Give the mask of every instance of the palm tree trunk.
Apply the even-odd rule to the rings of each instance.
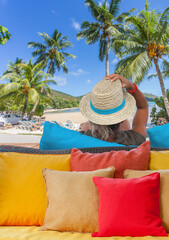
[[[106,76],[109,75],[109,52],[110,42],[110,38],[108,35],[108,40],[106,52]]]
[[[53,59],[51,59],[51,62],[48,69],[47,73],[49,74],[52,66]],[[46,81],[48,77],[46,75]]]
[[[154,58],[154,62],[156,69],[160,84],[163,97],[165,106],[168,116],[169,116],[169,103],[165,89],[164,83],[163,81],[161,72],[159,68],[158,62],[158,58]]]
[[[35,112],[37,106],[39,102],[39,99],[37,99],[33,108],[30,114],[29,119],[30,120],[31,120]]]
[[[26,94],[25,101],[22,113],[21,118],[22,121],[25,114],[27,106],[28,100],[28,94]]]

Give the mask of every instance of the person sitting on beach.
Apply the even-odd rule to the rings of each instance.
[[[84,96],[81,100],[79,106],[80,111],[88,121],[81,127],[81,131],[83,134],[95,137],[105,141],[114,142],[125,145],[139,145],[146,141],[146,127],[148,119],[148,104],[145,97],[135,84],[126,79],[122,76],[117,74],[112,74],[107,76],[102,80],[95,85],[91,93]],[[131,130],[127,119],[134,113],[136,106],[137,108],[133,119],[132,126]]]

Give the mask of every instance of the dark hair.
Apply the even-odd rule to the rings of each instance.
[[[109,128],[113,131],[117,131],[119,129],[120,125],[120,123],[116,123],[118,124],[108,125],[108,129]]]

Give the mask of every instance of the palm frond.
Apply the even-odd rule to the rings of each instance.
[[[37,91],[35,90],[37,89],[31,88],[29,92],[28,99],[28,101],[35,103],[38,99],[39,101],[39,95]]]
[[[15,73],[11,72],[13,73],[10,72],[5,74],[0,78],[0,80],[5,80],[16,81],[17,82],[18,81],[19,82],[21,78],[20,77],[19,75],[14,72]]]
[[[132,9],[126,12],[124,12],[115,18],[116,21],[120,23],[123,23],[127,18],[128,17],[132,14],[130,13],[134,13],[132,12],[136,11],[136,8],[132,8]]]
[[[85,4],[89,9],[93,17],[97,20],[97,19],[99,16],[99,6],[92,0],[86,0],[85,3]]]
[[[46,33],[38,33],[42,38],[46,45],[48,47],[52,46],[53,40],[54,39],[50,38],[50,36]]]
[[[8,83],[10,84],[5,84],[3,88],[0,90],[2,90],[2,94],[3,93],[15,92],[21,89],[21,84],[17,83]]]
[[[35,42],[28,42],[28,48],[32,47],[36,49],[40,49],[45,51],[46,50],[46,46],[44,44]]]
[[[168,22],[163,22],[165,23],[161,26],[161,30],[160,28],[155,35],[155,40],[157,35],[157,41],[159,44],[162,40],[163,43],[163,37],[164,39],[164,43],[166,38],[167,36],[167,41],[168,40],[168,36],[167,35],[166,37],[166,32],[167,30],[169,25]]]
[[[147,75],[149,70],[152,66],[151,60],[148,57],[146,52],[143,52],[143,53],[128,57],[127,58],[120,61],[116,66],[116,71],[119,72],[125,76],[126,76],[136,83],[140,83],[145,76]]]
[[[34,50],[32,53],[33,58],[36,57],[43,55],[41,54],[46,55],[46,48],[45,50],[43,49],[36,49],[38,50]]]
[[[46,86],[51,84],[56,85],[57,85],[56,81],[52,79],[46,79],[48,80],[44,80],[36,83],[35,86],[38,87],[36,86],[41,86],[43,83],[43,86]]]
[[[165,54],[168,55],[169,55],[169,45],[164,45],[165,47]]]
[[[83,28],[85,28],[85,30],[81,31],[77,34],[77,39],[79,40],[83,38],[87,39],[86,40],[86,43],[89,44],[93,44],[99,40],[100,36],[100,25],[97,23],[92,22],[92,23],[89,24],[89,23],[85,21],[85,22],[82,23]]]
[[[150,75],[146,78],[149,80],[153,79],[157,77],[158,77],[157,73],[155,73]]]
[[[142,20],[138,17],[136,16],[132,16],[128,18],[126,19],[128,20],[126,20],[128,24],[132,24],[132,25],[134,28],[137,34],[138,31],[139,33],[139,34],[142,39],[146,39],[147,41],[147,32],[143,21],[140,21]]]
[[[163,22],[168,22],[169,20],[169,8],[168,6],[162,14],[159,20],[159,25],[165,23]]]
[[[64,64],[62,67],[64,73],[68,73],[68,69]]]
[[[109,11],[115,18],[118,14],[120,9],[120,6],[121,0],[111,0],[109,10]]]
[[[0,96],[0,100],[3,101],[5,101],[11,99],[13,97],[16,99],[18,95],[17,91],[11,91],[13,92],[9,92],[5,94]]]
[[[75,55],[63,52],[62,53],[63,55],[67,57],[75,59],[77,57]]]

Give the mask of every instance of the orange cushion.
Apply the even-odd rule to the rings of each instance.
[[[117,178],[124,178],[123,173],[125,169],[142,170],[147,170],[149,165],[150,149],[150,142],[147,141],[138,147],[129,151],[121,150],[123,151],[115,151],[100,153],[93,154],[91,153],[83,153],[79,150],[74,148],[71,153],[71,171],[92,171],[100,169],[107,168],[111,166],[114,166],[116,171],[115,172],[114,177]]]

